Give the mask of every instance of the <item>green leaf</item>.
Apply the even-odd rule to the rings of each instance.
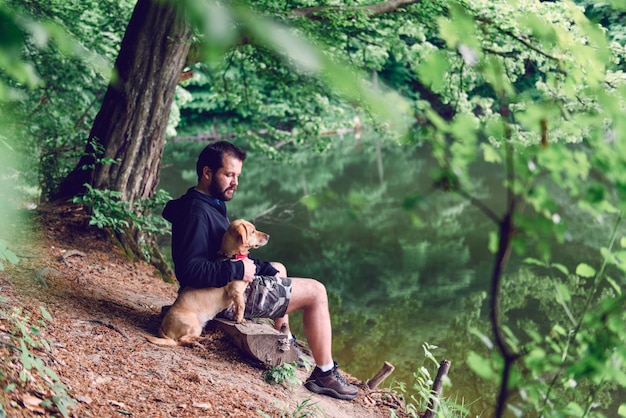
[[[584,410],[580,405],[574,402],[570,402],[564,410],[563,412],[568,416],[574,417],[574,416],[578,417],[583,416],[585,411]]]
[[[617,283],[615,280],[610,277],[606,276],[608,277],[605,277],[605,280],[611,285],[618,295],[621,295],[622,293],[621,288]]]
[[[560,271],[563,275],[567,276],[569,275],[569,271],[567,267],[561,264],[557,263],[554,263],[550,266]]]
[[[579,276],[589,278],[593,277],[596,273],[595,269],[589,265],[585,263],[580,263],[576,268],[576,274]]]
[[[563,283],[557,283],[555,287],[556,287],[557,293],[556,298],[559,303],[563,303],[570,302],[571,300],[571,296],[567,285]]]
[[[318,208],[320,205],[319,199],[316,196],[312,195],[308,195],[301,198],[300,201],[307,209],[312,211]]]
[[[538,259],[530,257],[528,257],[523,260],[523,262],[526,264],[534,265],[539,266],[546,267],[546,263]]]
[[[44,306],[40,306],[40,310],[44,318],[49,321],[52,322],[53,320],[52,316],[50,314]]]
[[[475,35],[476,29],[474,18],[470,15],[458,4],[451,2],[449,9],[450,19],[444,18],[439,18],[438,21],[440,35],[446,42],[449,48],[453,49],[458,47],[461,43],[474,49],[478,49],[480,45]]]
[[[424,60],[417,69],[418,74],[423,83],[429,86],[435,92],[441,92],[444,88],[446,84],[446,74],[450,68],[450,64],[446,52],[437,50],[429,53],[424,58]]]
[[[495,148],[488,144],[484,143],[479,146],[482,148],[484,161],[488,163],[501,163],[502,161],[502,157],[500,153]]]
[[[626,404],[621,404],[618,409],[618,411],[617,411],[620,417],[626,417]]]
[[[499,236],[497,232],[492,230],[489,234],[489,238],[488,247],[489,251],[494,254],[498,251],[499,240]]]
[[[491,361],[482,357],[474,351],[469,351],[467,358],[467,363],[471,370],[475,373],[480,377],[486,380],[495,380],[498,376],[494,370],[492,366]]]

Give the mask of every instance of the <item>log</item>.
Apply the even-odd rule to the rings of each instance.
[[[428,407],[424,414],[422,418],[432,418],[435,416],[436,412],[438,406],[443,384],[443,379],[447,374],[449,370],[451,363],[449,360],[443,360],[440,364],[437,375],[434,381],[429,403]]]
[[[372,379],[367,382],[367,385],[371,391],[377,389],[381,382],[389,376],[396,368],[389,362],[385,361],[381,369]]]
[[[256,323],[249,320],[241,324],[222,318],[215,318],[213,321],[218,329],[220,329],[230,336],[236,346],[245,353],[260,362],[269,367],[297,361],[298,357],[296,351],[292,348],[287,335],[280,332],[268,324]]]

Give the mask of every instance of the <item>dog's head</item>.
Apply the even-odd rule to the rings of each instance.
[[[221,253],[229,257],[236,255],[247,255],[250,248],[257,248],[266,244],[269,239],[269,235],[263,232],[256,230],[255,226],[251,223],[241,219],[231,222],[222,239]]]

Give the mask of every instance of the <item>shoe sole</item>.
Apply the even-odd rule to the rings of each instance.
[[[347,394],[341,394],[336,391],[335,390],[319,386],[314,381],[309,381],[304,384],[305,387],[312,392],[329,396],[342,400],[351,400],[357,397],[358,393],[353,395]]]

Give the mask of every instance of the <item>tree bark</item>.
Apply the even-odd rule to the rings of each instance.
[[[164,146],[169,115],[176,88],[181,76],[191,44],[192,32],[184,17],[181,7],[175,2],[152,0],[138,0],[122,41],[113,76],[91,130],[84,154],[75,168],[62,183],[55,198],[64,199],[84,194],[86,182],[97,189],[108,189],[121,192],[123,200],[131,205],[139,199],[153,196],[159,181],[160,162]],[[144,241],[152,263],[169,280],[173,275],[154,242],[132,225],[126,234],[115,234],[118,242],[131,258],[145,258],[140,242]]]
[[[160,163],[170,109],[173,101],[176,86],[179,81],[191,43],[192,31],[183,19],[184,15],[177,4],[155,0],[138,0],[125,34],[115,66],[115,72],[104,98],[101,109],[95,119],[84,155],[75,168],[63,182],[56,197],[65,198],[82,194],[85,190],[83,184],[88,183],[99,189],[109,189],[121,192],[124,200],[131,204],[141,197],[152,197],[158,183]],[[113,164],[102,163],[103,158],[116,160]],[[96,148],[92,142],[98,143]]]

